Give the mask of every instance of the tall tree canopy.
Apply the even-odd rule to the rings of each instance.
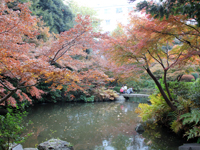
[[[132,76],[138,76],[145,71],[152,78],[159,89],[162,95],[166,102],[172,110],[176,110],[174,103],[175,102],[172,96],[168,87],[167,80],[168,71],[177,65],[181,67],[188,63],[199,64],[200,44],[199,46],[200,37],[199,39],[200,28],[192,25],[188,24],[188,20],[187,16],[183,15],[175,16],[169,16],[169,19],[163,18],[163,20],[155,19],[154,20],[152,15],[147,15],[144,17],[139,17],[132,14],[131,17],[130,24],[122,29],[125,32],[121,32],[121,35],[115,33],[114,36],[106,39],[107,44],[105,44],[105,54],[106,58],[115,63],[115,67],[111,67],[113,68],[117,75],[120,71],[121,76],[124,78]],[[153,73],[151,69],[156,64],[160,65],[162,69],[164,82],[164,88]],[[175,39],[182,43],[178,45],[173,44]]]
[[[33,13],[33,15],[38,15],[36,16],[42,17],[42,19],[46,24],[46,25],[50,27],[50,32],[59,33],[66,31],[73,27],[74,23],[73,25],[74,16],[75,17],[67,5],[64,4],[62,0],[29,0],[33,3],[32,4],[30,8]]]
[[[154,1],[155,2],[145,0],[145,1],[140,2],[137,4],[137,8],[140,12],[143,9],[145,9],[147,14],[150,13],[154,18],[158,18],[162,19],[165,16],[167,18],[171,15],[186,15],[188,19],[195,19],[193,20],[197,22],[198,26],[200,26],[200,1],[194,0],[168,0],[164,1],[160,0],[160,2]],[[137,1],[135,0],[129,0],[132,2]]]
[[[100,20],[97,16],[97,11],[92,8],[84,6],[79,6],[79,4],[73,0],[71,0],[67,3],[69,3],[69,6],[72,11],[72,13],[76,16],[78,14],[80,14],[84,16],[89,15],[91,19],[94,32],[95,31],[99,31]]]
[[[82,90],[84,93],[89,88],[91,84],[95,84],[96,86],[107,83],[105,82],[110,80],[99,68],[94,66],[97,60],[93,60],[92,55],[90,59],[86,59],[87,52],[85,52],[87,48],[99,49],[100,45],[99,46],[100,39],[105,36],[101,34],[92,32],[92,25],[89,16],[83,17],[79,14],[76,19],[77,24],[69,30],[53,36],[48,42],[38,41],[41,45],[37,46],[32,42],[29,41],[37,40],[37,35],[42,31],[49,32],[45,27],[38,27],[40,20],[36,17],[31,15],[31,11],[29,9],[29,4],[25,3],[18,3],[18,10],[9,9],[7,4],[11,0],[2,0],[0,4],[0,63],[0,104],[4,105],[6,102],[14,106],[16,105],[16,100],[13,96],[16,92],[19,101],[27,100],[31,102],[31,100],[26,93],[20,89],[26,88],[26,91],[37,98],[39,98],[44,92],[41,90],[37,89],[35,85],[39,82],[51,83],[53,89],[61,89],[63,85],[68,85],[68,90]],[[77,55],[83,58],[81,59],[77,59]]]

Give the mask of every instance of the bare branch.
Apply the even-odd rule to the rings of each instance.
[[[54,59],[56,60],[53,61],[56,61],[62,57],[67,51],[71,49],[71,47],[75,45],[75,43],[71,45],[61,54],[61,55]]]
[[[199,30],[198,30],[194,27],[190,25],[183,22],[180,22],[181,23],[193,29],[199,33],[200,33]],[[174,18],[175,21],[178,22],[180,21],[176,21],[178,20],[175,18]]]
[[[8,94],[1,99],[0,98],[0,103],[3,103],[5,101],[14,94],[17,90],[18,89],[15,89],[13,90]]]
[[[62,48],[59,49],[54,56],[50,63],[51,64],[60,58],[61,56],[57,59],[56,58],[57,56],[65,47],[70,45],[71,44],[75,44],[77,38],[79,37],[87,31],[83,31],[73,39],[70,41],[62,45]],[[61,54],[63,57],[64,54],[65,53],[66,53],[69,48],[63,52],[63,54]]]
[[[10,88],[5,84],[4,83],[0,78],[0,82],[3,86],[5,88],[10,91],[14,90]]]
[[[170,68],[175,64],[179,61],[178,60],[182,54],[182,52],[181,52],[176,59],[168,68]]]
[[[165,68],[165,67],[163,63],[161,62],[163,61],[160,61],[152,55],[150,51],[148,49],[147,51],[153,59],[157,61],[163,68],[164,70]],[[157,56],[159,56],[158,53]],[[160,57],[159,58],[160,60]]]

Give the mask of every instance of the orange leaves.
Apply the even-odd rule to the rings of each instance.
[[[70,95],[70,99],[72,100],[76,97],[74,95]]]
[[[138,72],[130,70],[135,69],[148,68],[157,64],[161,65],[163,69],[169,69],[175,65],[179,63],[185,59],[186,62],[199,60],[198,54],[196,52],[200,52],[200,40],[199,36],[200,28],[192,25],[188,23],[186,16],[178,15],[180,16],[171,16],[167,19],[163,17],[163,20],[153,19],[152,15],[148,15],[141,17],[130,15],[130,24],[123,28],[120,36],[115,36],[105,39],[106,45],[104,48],[103,53],[107,60],[110,60],[110,62],[114,63],[114,67],[110,67],[110,70],[115,70],[115,75],[126,78],[128,73],[130,77],[130,75]],[[195,59],[191,57],[197,57]]]
[[[81,15],[78,15],[76,21],[77,21],[77,25],[76,25],[68,31],[62,32],[59,37],[58,35],[58,40],[53,43],[51,48],[48,52],[54,62],[60,59],[61,58],[69,57],[69,55],[83,55],[85,54],[83,50],[85,49],[92,48],[93,48],[94,45],[90,43],[94,42],[94,36],[92,32],[91,23],[88,16],[87,16],[83,18],[82,17]]]
[[[30,87],[29,91],[32,97],[33,96],[34,96],[38,99],[40,99],[42,94],[45,94],[45,92],[36,88],[37,87],[33,86],[31,87]],[[29,96],[25,97],[28,99],[27,97]]]
[[[79,14],[76,19],[77,24],[73,28],[58,35],[51,36],[48,29],[43,27],[41,22],[37,27],[39,20],[33,16],[32,17],[28,8],[29,4],[21,3],[18,6],[21,11],[13,11],[3,4],[9,0],[2,0],[4,3],[0,3],[0,18],[4,21],[0,21],[0,46],[1,44],[0,53],[0,73],[1,71],[0,81],[6,85],[0,87],[0,94],[2,99],[7,93],[4,88],[9,87],[10,92],[15,89],[20,101],[27,100],[31,103],[31,99],[19,89],[26,87],[27,92],[39,99],[44,92],[34,86],[41,80],[46,83],[50,83],[52,89],[62,89],[62,85],[67,85],[69,90],[87,90],[89,84],[102,85],[111,80],[102,71],[98,70],[100,68],[97,60],[90,54],[85,53],[87,49],[98,50],[102,47],[100,38],[105,38],[106,36],[99,33],[93,33],[90,17],[88,16],[83,17]],[[46,39],[41,43],[36,39],[38,34],[43,35]],[[14,107],[15,103],[14,98],[10,97],[7,99]],[[13,85],[5,79],[12,79]],[[8,12],[10,13],[4,13],[4,11]],[[44,43],[45,40],[48,41]]]
[[[24,93],[20,90],[19,90],[21,86],[31,86],[33,80],[39,76],[36,75],[41,71],[37,68],[37,74],[36,72],[36,68],[32,61],[33,57],[31,53],[30,55],[30,51],[34,45],[29,43],[30,37],[31,40],[36,39],[37,31],[37,27],[36,25],[38,21],[36,18],[30,15],[29,4],[19,4],[20,11],[16,11],[9,9],[5,3],[12,1],[6,0],[8,1],[2,0],[0,4],[0,11],[1,9],[0,18],[1,18],[0,25],[0,43],[1,47],[0,56],[0,68],[1,72],[0,81],[5,84],[1,86],[0,89],[1,100],[6,100],[13,106],[17,105],[13,97],[7,97],[7,99],[3,99],[7,95],[16,91],[20,101],[26,100],[31,101],[29,97]],[[2,89],[7,88],[8,92],[6,92]],[[16,86],[12,86],[15,85],[10,83],[12,82],[18,85]],[[36,94],[37,98],[42,92],[39,92],[40,94]],[[36,83],[34,81],[33,85]]]

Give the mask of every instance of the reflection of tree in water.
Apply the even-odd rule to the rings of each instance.
[[[114,136],[110,138],[107,139],[109,140],[103,140],[102,145],[100,146],[96,146],[95,150],[148,150],[148,145],[147,147],[144,143],[144,139],[143,137],[138,135],[138,134],[132,136],[128,136],[123,134],[119,134],[116,136]]]
[[[120,150],[121,149],[122,150],[127,148],[125,147],[128,147],[131,141],[130,142],[129,137],[121,134],[119,134],[119,135],[112,139],[112,145],[115,149]]]
[[[122,104],[116,103],[99,103],[91,104],[93,103],[85,104],[73,104],[65,103],[61,105],[56,104],[48,104],[31,108],[30,112],[26,120],[30,119],[34,123],[28,128],[29,132],[31,129],[34,130],[34,135],[27,140],[25,147],[34,146],[32,141],[34,141],[36,137],[39,142],[53,137],[48,136],[53,131],[57,131],[51,135],[55,138],[59,138],[70,142],[74,144],[75,149],[79,149],[80,147],[83,149],[90,149],[96,145],[100,145],[103,139],[111,136],[109,135],[115,136],[122,133],[127,135],[136,134],[134,129],[138,121],[138,119],[134,111],[133,107],[136,107],[137,105],[133,103],[127,104],[123,103],[123,107],[127,109],[126,112],[121,109]]]
[[[131,144],[127,149],[128,150],[148,150],[148,146],[146,146],[144,142],[144,138],[140,135],[136,134],[138,135],[133,136]]]
[[[90,103],[86,104],[80,103],[73,104],[69,103],[57,104],[50,104],[42,105],[31,108],[29,115],[27,116],[27,120],[31,120],[33,124],[27,127],[27,132],[33,131],[35,134],[29,138],[23,145],[24,148],[29,147],[35,147],[35,145],[45,141],[51,138],[59,138],[63,140],[67,141],[73,144],[75,149],[78,150],[82,149],[86,150],[95,149],[93,148],[100,149],[105,148],[101,142],[107,139],[109,148],[116,147],[115,149],[124,150],[118,147],[128,147],[126,150],[145,150],[145,145],[141,145],[144,139],[136,134],[135,128],[139,121],[140,120],[134,112],[135,108],[137,107],[137,103],[129,102],[123,103],[106,102],[100,103]],[[152,145],[149,146],[149,150],[169,150],[175,149],[182,144],[177,139],[174,135],[163,134],[162,138],[158,140],[159,134],[154,131],[149,130],[149,132],[144,133],[143,136],[146,139],[145,142],[152,141]],[[178,146],[173,146],[173,144],[178,145]]]
[[[184,142],[183,137],[179,137],[174,133],[168,129],[166,129],[166,128],[153,125],[151,125],[149,129],[148,127],[143,134],[142,134],[145,139],[145,143],[152,143],[149,146],[149,150],[176,150],[181,145],[185,142],[186,144],[186,138]]]

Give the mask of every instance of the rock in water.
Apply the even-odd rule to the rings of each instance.
[[[138,124],[136,128],[135,129],[137,133],[142,134],[145,130],[143,125],[142,124]]]
[[[12,150],[23,150],[23,146],[20,144],[15,145],[17,146],[12,147]]]
[[[69,142],[64,141],[57,139],[51,139],[38,145],[38,150],[74,150],[72,146],[71,146]]]
[[[125,101],[125,100],[124,96],[120,96],[116,98],[116,101]]]

